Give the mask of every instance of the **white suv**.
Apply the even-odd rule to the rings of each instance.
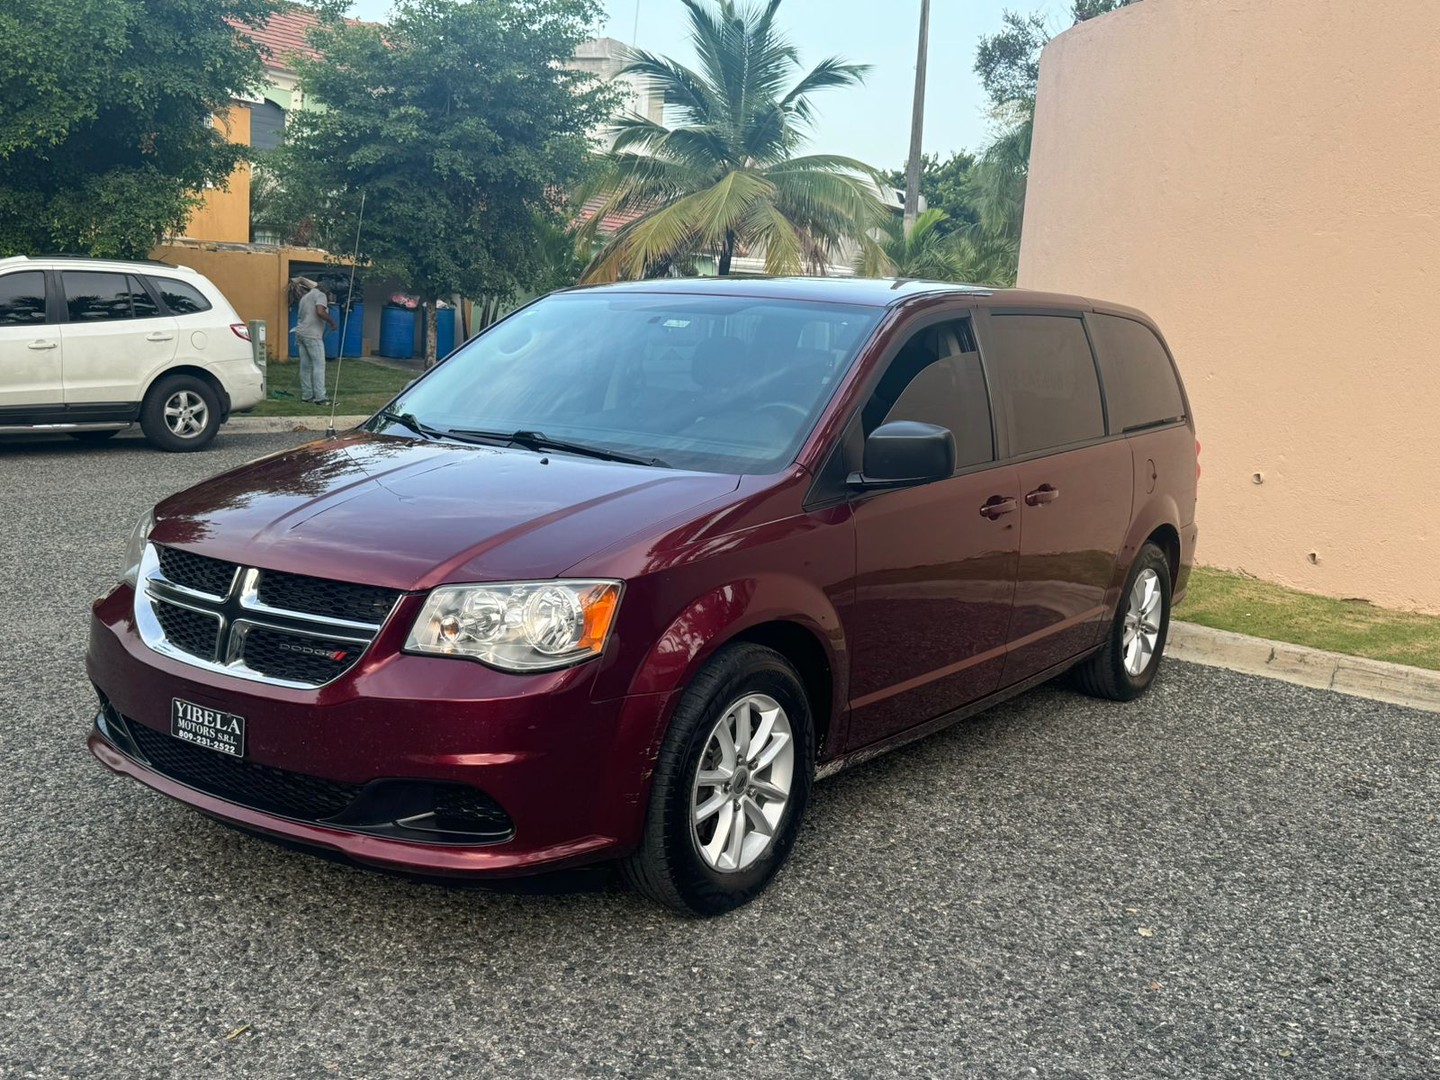
[[[101,260],[80,257],[0,258],[0,433],[27,430],[64,432],[83,440],[102,441],[138,421],[150,443],[169,451],[197,450],[207,445],[232,411],[249,409],[263,399],[263,374],[254,362],[247,328],[225,297],[206,277],[190,269],[162,263]]]

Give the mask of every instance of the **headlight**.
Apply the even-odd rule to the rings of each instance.
[[[147,511],[138,521],[132,531],[126,549],[122,570],[121,581],[133,587],[137,585],[139,570],[154,521],[153,511]]]
[[[405,646],[407,652],[475,659],[506,671],[527,672],[560,668],[596,656],[602,651],[614,620],[622,587],[619,582],[594,580],[559,580],[528,582],[446,586],[434,589],[412,628]]]

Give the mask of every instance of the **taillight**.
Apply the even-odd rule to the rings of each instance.
[[[230,328],[235,335],[248,343],[251,339],[248,325],[244,323],[231,323]]]
[[[1197,483],[1201,475],[1201,466],[1199,461],[1201,450],[1201,442],[1197,439],[1195,443],[1196,459],[1196,477]]]

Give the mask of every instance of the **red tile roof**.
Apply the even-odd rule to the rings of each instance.
[[[647,210],[632,210],[606,216],[600,221],[599,232],[603,235],[610,235],[643,216]],[[596,196],[586,201],[579,210],[576,219],[578,223],[587,223],[594,217],[606,200],[606,196]]]
[[[298,55],[313,59],[319,55],[307,42],[306,33],[320,22],[315,13],[302,8],[294,7],[276,13],[259,27],[235,24],[238,30],[260,45],[262,57],[267,67],[289,71],[293,70],[291,57]]]

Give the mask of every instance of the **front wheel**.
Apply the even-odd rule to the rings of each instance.
[[[221,423],[219,400],[215,391],[208,383],[194,376],[178,374],[162,378],[151,388],[142,406],[140,418],[142,429],[148,441],[165,451],[182,452],[202,449],[212,441]]]
[[[1121,701],[1132,700],[1144,692],[1154,679],[1166,642],[1171,611],[1171,579],[1168,558],[1156,545],[1147,542],[1137,555],[1127,579],[1104,646],[1074,670],[1074,679],[1079,688],[1089,695]]]
[[[683,914],[717,915],[746,903],[762,891],[786,861],[799,828],[813,780],[813,722],[806,693],[793,667],[780,654],[755,644],[726,646],[705,666],[682,697],[657,760],[644,837],[639,850],[621,865],[634,889]]]

